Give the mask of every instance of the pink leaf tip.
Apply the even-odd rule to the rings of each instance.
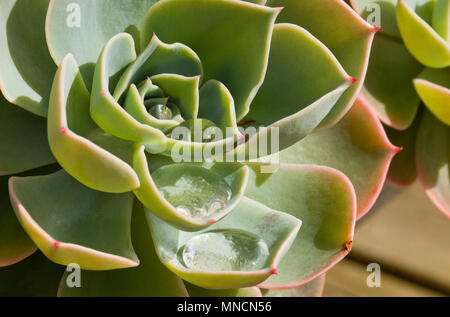
[[[400,147],[394,146],[394,151],[396,154],[402,151],[403,149],[403,147]]]
[[[212,219],[210,221],[209,219],[209,224],[213,225],[214,224],[216,223],[216,220]]]
[[[275,8],[274,9],[279,13],[286,7],[277,7]]]
[[[106,96],[106,92],[103,88],[103,90],[101,90],[101,94],[102,96]]]
[[[359,80],[353,77],[350,77],[350,83],[353,84]]]
[[[60,130],[60,131],[62,134],[66,134],[67,133],[67,129],[65,127],[61,127]]]
[[[147,119],[148,122],[149,120],[149,122],[153,120],[151,118],[150,115]]]
[[[157,33],[153,33],[152,37],[152,41],[158,39],[157,35],[155,34]]]
[[[276,268],[272,268],[270,272],[273,276],[274,275],[278,273],[277,272]]]
[[[376,33],[381,29],[381,27],[375,26],[373,28],[373,32]]]
[[[53,244],[55,248],[58,248],[60,246],[60,242],[54,242]]]

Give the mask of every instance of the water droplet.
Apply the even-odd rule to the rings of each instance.
[[[265,242],[257,236],[244,231],[234,230],[221,230],[201,234],[190,239],[179,252],[179,256],[182,260],[185,266],[191,269],[209,271],[247,271],[263,269],[267,265],[267,261],[269,257],[269,250]]]
[[[150,114],[154,117],[161,120],[171,120],[172,118],[172,112],[169,107],[165,106],[167,105],[158,104],[153,106],[152,106],[149,111]]]
[[[232,190],[222,177],[202,167],[184,164],[170,164],[162,167],[156,170],[152,175],[154,181],[163,197],[177,209],[177,211],[186,216],[196,219],[207,219],[212,217],[223,210],[232,196]]]

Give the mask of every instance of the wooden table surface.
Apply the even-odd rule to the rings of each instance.
[[[357,224],[353,248],[349,256],[343,261],[331,269],[327,274],[324,296],[450,296],[450,220],[438,210],[433,205],[427,198],[420,185],[416,182],[413,186],[403,189],[389,201],[382,203],[359,222]],[[378,263],[381,268],[381,287],[368,287],[366,281],[369,274],[366,267],[370,263]],[[391,186],[386,191],[399,191]]]

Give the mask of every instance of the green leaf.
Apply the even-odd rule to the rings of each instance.
[[[2,229],[0,232],[0,241],[2,241],[0,248],[0,267],[12,265],[21,261],[36,251],[36,246],[30,239],[21,226],[10,204],[8,192],[8,177],[4,176],[0,176],[0,222],[2,225]],[[0,269],[0,277],[1,273],[2,269]],[[0,292],[2,292],[1,287],[0,288]]]
[[[432,22],[432,26],[435,31],[444,39],[449,43],[450,43],[450,0],[437,0],[435,6],[433,14]]]
[[[237,132],[237,125],[235,113],[235,109],[233,97],[225,85],[215,80],[209,80],[204,84],[200,90],[199,101],[200,99],[198,115],[199,118],[207,119],[213,122],[221,129],[223,134],[226,135],[226,128],[232,128]]]
[[[252,100],[263,81],[269,52],[270,39],[274,23],[279,10],[256,5],[241,1],[235,1],[219,0],[215,1],[203,0],[187,0],[183,1],[167,0],[158,3],[152,7],[146,16],[143,24],[141,36],[141,45],[145,46],[151,41],[154,32],[162,40],[167,43],[181,42],[193,49],[198,55],[203,64],[204,74],[204,80],[215,79],[223,83],[229,90],[234,97],[237,119],[239,120],[245,116]],[[253,39],[250,44],[249,38]]]
[[[153,213],[173,226],[179,229],[189,231],[199,230],[207,227],[226,216],[238,204],[244,193],[248,176],[248,168],[238,163],[217,163],[212,166],[206,166],[202,167],[198,164],[180,163],[185,170],[195,174],[200,173],[196,170],[200,168],[208,169],[222,177],[226,183],[230,186],[232,193],[231,197],[224,208],[218,214],[202,219],[195,219],[184,214],[179,211],[166,200],[164,198],[159,191],[152,177],[152,173],[159,168],[165,165],[173,164],[173,161],[168,157],[164,160],[158,156],[146,155],[143,146],[137,146],[135,152],[134,161],[133,166],[139,177],[141,185],[134,193],[141,202]]]
[[[96,191],[82,185],[63,170],[51,175],[31,177],[11,177],[9,183],[9,190],[13,207],[20,222],[27,233],[34,242],[49,259],[56,263],[67,265],[73,263],[79,264],[81,268],[92,270],[106,270],[138,266],[138,261],[131,245],[130,232],[130,226],[132,206],[132,197],[131,193],[123,194],[109,194]]]
[[[325,128],[333,125],[339,121],[350,108],[357,96],[363,84],[367,67],[367,63],[369,58],[371,45],[374,34],[374,29],[366,22],[343,1],[327,0],[318,1],[302,0],[268,0],[266,5],[274,7],[284,7],[284,9],[278,17],[277,22],[282,23],[292,23],[304,28],[325,45],[334,55],[349,75],[358,79],[358,82],[345,92],[333,109],[321,123],[320,128]]]
[[[439,119],[446,124],[450,126],[450,67],[443,69],[426,68],[414,81],[415,88],[421,99],[430,111]]]
[[[272,174],[265,174],[260,172],[260,166],[256,165],[251,171],[245,196],[260,202],[270,208],[282,211],[302,220],[302,227],[288,252],[276,267],[277,273],[261,283],[259,287],[272,289],[289,288],[296,287],[305,284],[324,272],[347,255],[351,248],[356,217],[356,195],[351,183],[345,175],[335,169],[313,165],[295,165],[281,164],[278,170]]]
[[[139,91],[137,87],[133,84],[131,84],[126,97],[124,104],[124,109],[137,121],[142,124],[146,124],[150,126],[165,132],[173,128],[179,124],[179,122],[174,120],[160,120],[150,115],[144,103],[144,97]],[[147,82],[151,83],[150,77]],[[163,98],[167,103],[167,98]]]
[[[225,218],[205,230],[193,233],[179,231],[164,222],[149,212],[147,214],[152,235],[159,258],[173,272],[188,282],[203,288],[216,289],[243,288],[255,285],[265,280],[274,272],[273,268],[278,267],[279,262],[291,244],[301,226],[301,221],[293,217],[265,206],[251,199],[243,198],[238,206]],[[191,269],[185,266],[179,256],[180,249],[184,247],[189,240],[204,233],[219,232],[222,230],[230,230],[246,232],[262,239],[269,249],[269,256],[263,268],[245,271],[231,270],[220,271],[214,270],[199,270]],[[214,249],[218,246],[214,244],[208,245],[208,241],[203,241],[203,246]],[[238,244],[233,246],[245,250],[245,245]],[[247,250],[243,253],[238,252],[241,257],[251,251]]]
[[[97,64],[95,70],[93,85],[91,94],[90,113],[93,120],[104,130],[119,138],[132,141],[145,143],[147,150],[158,153],[164,150],[166,146],[166,136],[159,130],[140,123],[131,116],[118,102],[111,94],[110,89],[113,90],[116,82],[127,66],[135,60],[136,56],[133,39],[130,35],[122,33],[115,36],[106,44]]]
[[[292,24],[277,24],[274,29],[268,68],[265,80],[251,106],[250,111],[245,120],[256,121],[266,127],[275,126],[280,128],[280,148],[282,149],[292,145],[314,130],[328,114],[339,99],[352,82],[350,78],[330,51],[307,31]]]
[[[46,120],[36,116],[6,101],[0,93],[0,175],[6,175],[21,172],[49,164],[54,163],[55,159],[50,150],[48,143],[46,131]]]
[[[450,217],[450,127],[441,122],[428,111],[425,113],[420,126],[417,143],[416,154],[417,167],[420,180],[427,194],[437,207]]]
[[[386,126],[385,129],[390,141],[397,146],[401,147],[403,149],[393,159],[389,168],[389,172],[387,177],[389,181],[401,186],[405,186],[413,184],[417,178],[416,164],[415,160],[416,144],[417,136],[420,123],[422,119],[422,111],[420,111],[411,125],[408,129],[401,131]]]
[[[369,23],[373,21],[374,15],[379,14],[380,24],[381,29],[380,30],[381,33],[398,38],[400,38],[400,32],[397,25],[396,16],[396,8],[397,0],[350,0],[352,7],[360,14],[362,18],[369,22]],[[376,11],[378,10],[377,5],[380,9],[380,11]]]
[[[55,297],[57,294],[58,284],[63,273],[64,267],[56,264],[50,261],[40,252],[36,252],[26,259],[12,266],[0,268],[0,297]]]
[[[152,82],[161,88],[170,99],[174,103],[177,105],[181,112],[182,117],[186,120],[197,117],[199,104],[199,86],[200,78],[199,76],[191,77],[187,77],[176,74],[160,74],[151,77]]]
[[[75,60],[70,54],[62,62],[56,74],[51,96],[48,117],[48,139],[53,153],[60,164],[66,171],[83,184],[97,190],[114,193],[128,192],[140,186],[137,176],[130,165],[133,148],[132,142],[125,142],[101,131],[89,117],[89,105],[90,95],[83,81]]]
[[[357,215],[358,219],[367,213],[372,207],[382,188],[392,159],[399,149],[393,146],[387,138],[382,126],[368,104],[363,100],[359,98],[348,113],[336,126],[313,134],[291,147],[280,153],[280,163],[311,164],[328,166],[336,169],[348,176],[354,186],[357,198]]]
[[[102,271],[103,272],[81,270],[81,288],[68,288],[66,281],[70,273],[66,272],[61,281],[58,295],[65,297],[96,297],[100,296],[117,297],[127,297],[131,296],[140,297],[183,297],[188,295],[182,280],[172,273],[164,266],[160,262],[154,250],[152,243],[152,239],[147,225],[142,206],[139,202],[135,202],[132,219],[132,241],[140,260],[140,265],[136,268]]]
[[[137,40],[140,35],[139,30],[145,14],[151,6],[159,0],[116,0],[112,2],[84,0],[78,0],[75,2],[71,0],[52,0],[49,7],[46,24],[46,34],[50,51],[56,63],[59,64],[65,56],[69,53],[73,54],[75,58],[80,64],[82,69],[96,62],[105,44],[115,35],[122,32],[128,32]],[[77,22],[80,22],[78,27]]]
[[[415,92],[412,80],[421,72],[423,68],[411,55],[402,43],[381,34],[376,36],[373,45],[373,50],[368,69],[367,76],[362,94],[375,110],[382,121],[387,125],[396,129],[405,130],[412,124],[416,115],[420,102],[419,98]]]
[[[114,91],[113,97],[118,101],[131,83],[138,84],[143,81],[148,77],[163,74],[176,74],[185,77],[193,77],[202,75],[202,67],[201,62],[195,52],[185,45],[178,43],[169,45],[162,42],[155,35],[145,49],[122,75]],[[171,93],[166,92],[166,95],[172,97]]]
[[[31,2],[24,0],[3,0],[0,9],[0,88],[6,99],[10,102],[20,106],[26,110],[43,117],[46,117],[51,84],[56,68],[51,58],[47,48],[44,31],[46,12],[50,0],[36,0]]]
[[[450,66],[450,44],[445,41],[432,27],[417,14],[414,11],[410,6],[403,1],[398,1],[396,13],[398,24],[402,38],[406,46],[413,56],[423,64],[429,67],[440,68]]]

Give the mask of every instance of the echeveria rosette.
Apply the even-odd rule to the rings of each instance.
[[[450,1],[446,0],[351,0],[353,7],[364,17],[368,17],[373,11],[369,5],[378,4],[381,9],[381,30],[375,38],[373,51],[364,88],[361,97],[371,104],[387,128],[388,135],[393,143],[403,147],[403,151],[393,161],[388,178],[396,184],[407,185],[413,183],[418,175],[427,194],[437,207],[450,216],[450,162],[448,137],[450,130]]]
[[[73,0],[38,0],[24,4],[24,0],[7,0],[0,7],[2,17],[0,83],[2,89],[1,110],[0,169],[3,188],[1,222],[9,228],[1,231],[0,276],[17,276],[31,265],[45,274],[61,275],[61,266],[77,262],[83,270],[83,287],[70,289],[62,278],[58,295],[86,295],[182,296],[199,294],[253,296],[262,294],[256,286],[271,289],[296,287],[311,281],[350,252],[355,220],[369,210],[384,180],[387,166],[396,150],[388,141],[370,111],[359,102],[348,112],[362,86],[374,30],[341,0],[308,1],[156,0],[77,1],[82,13],[80,27],[68,27],[67,7]],[[219,212],[204,218],[189,217],[164,198],[158,185],[161,179],[174,179],[181,171],[199,177],[210,177],[229,189],[229,199]],[[260,268],[221,270],[188,267],[180,254],[189,244],[213,253],[224,240],[206,241],[195,239],[217,233],[245,240],[239,260],[265,246],[266,257]],[[194,120],[204,120],[221,130],[231,128],[232,136],[212,142],[183,141],[188,148],[210,154],[197,163],[178,163],[169,155],[180,142],[168,136],[174,127],[187,126]],[[231,154],[247,153],[252,144],[273,131],[279,127],[281,163],[272,174],[262,173],[263,162],[211,162],[204,159],[218,159],[211,148],[233,146]],[[256,122],[269,128],[243,142],[238,127],[247,122]],[[50,294],[51,282],[35,292]],[[15,214],[9,207],[7,187]],[[362,142],[363,135],[374,142]],[[42,253],[55,264],[45,262]]]

